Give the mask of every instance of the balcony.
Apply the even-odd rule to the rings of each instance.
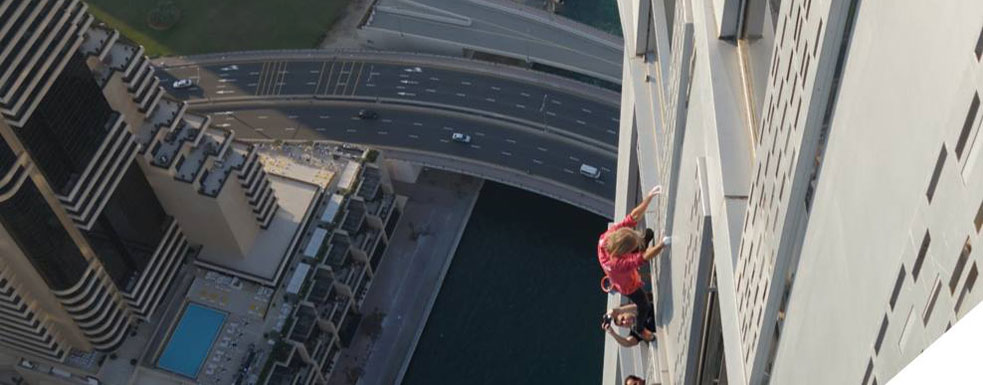
[[[372,167],[364,167],[363,169],[361,182],[357,190],[357,195],[367,201],[372,201],[376,200],[380,188],[381,176],[379,169]]]
[[[189,183],[193,183],[197,178],[199,173],[205,165],[206,158],[218,155],[224,141],[224,137],[213,132],[206,131],[196,146],[190,150],[184,158],[184,162],[176,167],[176,178]],[[198,129],[193,129],[196,135]],[[195,139],[192,135],[189,139]]]

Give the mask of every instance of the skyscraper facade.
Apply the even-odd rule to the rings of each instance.
[[[277,210],[277,201],[253,147],[233,142],[233,133],[208,127],[210,119],[186,114],[186,104],[168,99],[141,46],[127,42],[115,31],[96,26],[82,1],[13,0],[0,3],[0,188],[0,349],[60,363],[72,352],[111,352],[121,346],[131,326],[154,315],[187,254],[203,248],[241,258],[256,233],[266,228]],[[197,231],[188,236],[182,228],[192,228]]]
[[[659,340],[646,348],[620,349],[611,342],[606,346],[605,383],[614,383],[632,373],[662,384],[772,384],[885,383],[983,299],[975,284],[982,259],[973,250],[983,225],[983,176],[979,164],[980,90],[983,85],[983,4],[966,0],[948,3],[802,0],[737,0],[651,1],[619,0],[625,48],[616,217],[624,215],[647,187],[662,183],[668,192],[646,216],[647,225],[672,233],[674,246],[651,266]]]

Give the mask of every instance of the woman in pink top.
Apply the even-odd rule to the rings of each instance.
[[[647,294],[642,287],[642,281],[638,269],[657,255],[669,244],[669,237],[663,237],[655,246],[647,247],[653,236],[652,231],[647,229],[644,235],[634,228],[648,207],[652,199],[662,192],[661,186],[657,186],[651,189],[639,205],[633,209],[625,219],[609,228],[605,233],[601,235],[598,244],[598,259],[614,290],[626,296],[637,305],[639,319],[647,319],[652,311],[652,304]],[[642,322],[636,322],[633,330],[640,335],[648,337],[651,333],[641,326]]]

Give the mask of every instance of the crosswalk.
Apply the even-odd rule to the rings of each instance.
[[[264,62],[259,73],[254,94],[259,96],[278,95],[282,92],[285,77],[288,72],[287,67],[289,62],[285,61],[274,61],[270,62]]]

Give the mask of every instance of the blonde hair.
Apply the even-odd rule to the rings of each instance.
[[[605,239],[605,243],[604,248],[611,257],[618,257],[636,251],[642,244],[644,239],[640,232],[630,228],[620,228],[609,234]]]

